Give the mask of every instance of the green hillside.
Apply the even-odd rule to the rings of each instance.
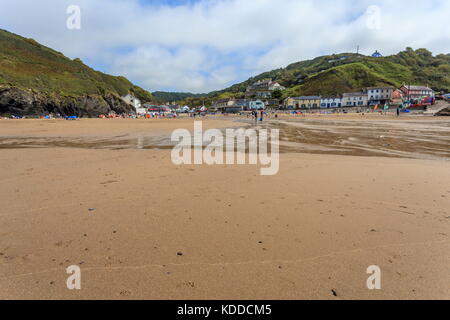
[[[392,56],[380,58],[375,58],[362,56],[342,61],[340,65],[332,66],[325,70],[310,74],[299,84],[290,87],[284,94],[285,96],[294,95],[323,94],[321,95],[336,94],[356,90],[369,86],[386,85],[397,87],[407,83],[414,84],[427,85],[437,91],[442,91],[446,92],[450,91],[450,55],[441,55],[434,57],[430,52],[425,49],[413,50],[409,48],[407,50]]]
[[[124,77],[117,77],[98,72],[87,66],[79,59],[70,60],[61,53],[44,46],[31,39],[28,39],[0,29],[0,88],[13,88],[17,90],[30,90],[41,95],[48,95],[61,102],[86,96],[102,98],[111,105],[110,100],[114,99],[113,107],[121,104],[118,98],[131,92],[144,101],[149,101],[153,100],[151,93],[133,84]]]
[[[266,72],[223,90],[208,93],[209,102],[222,97],[233,96],[238,98],[243,96],[248,85],[262,79],[271,78],[287,88],[283,93],[283,98],[290,96],[311,95],[332,95],[359,90],[364,87],[383,85],[398,87],[405,84],[427,85],[437,91],[450,92],[450,54],[433,56],[431,52],[425,49],[414,50],[409,48],[395,55],[379,58],[375,58],[357,54],[346,53],[342,54],[323,56],[310,60],[294,63],[284,68]],[[183,101],[193,105],[200,103],[199,99],[192,97]]]
[[[152,93],[152,94],[155,99],[162,102],[172,102],[181,101],[188,98],[202,98],[207,96],[209,94],[197,94],[182,92],[172,92],[156,91]]]

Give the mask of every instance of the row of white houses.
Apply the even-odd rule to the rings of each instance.
[[[288,109],[332,108],[345,107],[359,107],[390,104],[395,101],[403,100],[412,101],[410,100],[421,101],[425,101],[429,102],[434,100],[435,94],[431,88],[424,86],[418,86],[404,85],[398,89],[391,87],[368,87],[359,92],[344,93],[342,96],[333,96],[329,97],[319,96],[310,96],[290,97],[284,100],[284,107]]]
[[[359,92],[344,93],[342,96],[312,96],[290,97],[284,101],[284,106],[289,109],[316,108],[327,108],[350,107],[360,107],[364,106],[389,103],[394,89],[393,87],[372,87],[366,88]]]

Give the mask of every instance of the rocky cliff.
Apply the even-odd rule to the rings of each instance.
[[[0,87],[0,114],[5,115],[45,115],[50,113],[57,114],[64,116],[74,115],[81,116],[96,117],[101,114],[107,114],[113,111],[119,114],[132,112],[133,108],[118,97],[111,94],[106,94],[105,96],[95,95],[89,95],[74,97],[64,97],[57,94],[51,94],[39,92],[31,89],[22,89],[15,87]]]
[[[86,65],[79,59],[69,59],[61,53],[40,44],[32,39],[28,39],[0,29],[0,115],[42,115],[50,113],[65,115],[96,116],[114,111],[118,113],[129,113],[133,108],[121,100],[121,96],[131,93],[144,102],[152,101],[153,97],[151,93],[133,84],[125,78],[120,76],[112,76],[95,70]]]

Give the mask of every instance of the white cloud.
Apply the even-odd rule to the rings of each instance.
[[[207,78],[202,74],[208,72],[211,67],[207,53],[195,48],[189,48],[183,47],[174,51],[169,50],[157,45],[140,47],[128,54],[117,56],[113,55],[110,64],[113,71],[118,74],[128,74],[131,78],[136,79],[146,87],[153,88],[171,88],[175,84],[182,86],[185,90],[198,91],[211,86],[206,83]]]
[[[0,27],[35,39],[72,57],[80,57],[109,72],[124,75],[150,90],[168,89],[199,92],[222,88],[237,81],[243,80],[260,72],[285,66],[290,63],[324,54],[354,51],[359,44],[363,53],[369,54],[377,49],[384,54],[395,53],[407,47],[426,47],[436,53],[450,53],[450,25],[447,20],[450,13],[450,1],[388,0],[371,1],[367,0],[205,0],[193,4],[173,7],[165,5],[142,5],[142,1],[132,0],[9,0],[0,0]],[[82,29],[78,31],[66,29],[66,7],[72,4],[79,5],[82,11]],[[380,8],[379,25],[375,28],[368,28],[368,9],[371,5]]]

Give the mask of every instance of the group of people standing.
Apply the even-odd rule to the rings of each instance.
[[[258,120],[258,112],[257,110],[253,110],[251,113],[251,114],[255,121],[255,124]],[[259,111],[260,116],[259,121],[261,121],[262,122],[264,118],[264,110],[260,110],[262,111]]]

